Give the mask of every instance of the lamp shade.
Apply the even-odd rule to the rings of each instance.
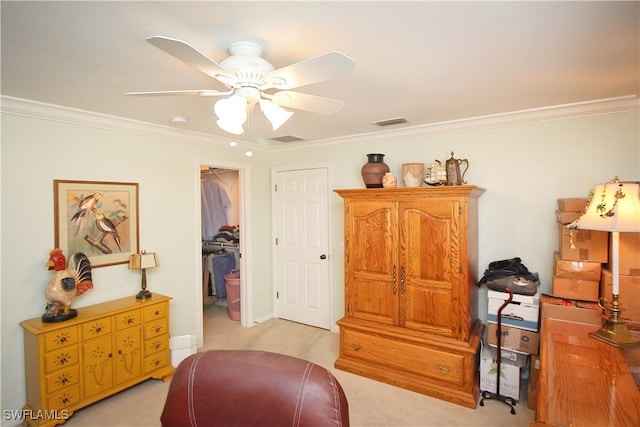
[[[148,253],[144,251],[142,253],[136,254],[131,255],[129,263],[129,269],[144,269],[157,267],[159,265],[156,253]]]
[[[572,228],[616,232],[640,232],[640,182],[623,182],[616,179],[611,182],[597,185],[583,215],[568,227]]]
[[[218,118],[217,124],[222,129],[233,134],[240,134],[244,133],[242,126],[247,121],[247,101],[239,95],[235,94],[228,98],[219,100],[214,105],[214,112]]]
[[[294,113],[289,111],[283,109],[283,108],[269,100],[261,99],[259,103],[261,110],[272,125],[274,131],[283,125]]]

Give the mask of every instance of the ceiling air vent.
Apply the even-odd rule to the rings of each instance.
[[[290,135],[286,135],[284,136],[269,138],[272,140],[284,143],[303,141],[303,138],[300,138],[296,136]]]
[[[382,127],[387,126],[401,124],[408,122],[405,118],[401,117],[397,118],[395,118],[377,121],[371,122],[374,124]]]

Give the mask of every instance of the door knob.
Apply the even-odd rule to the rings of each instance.
[[[327,255],[325,254],[321,254],[320,257],[321,260],[323,260],[327,258]]]

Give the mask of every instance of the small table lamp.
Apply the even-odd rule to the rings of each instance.
[[[137,299],[144,299],[151,298],[152,294],[147,288],[146,281],[146,268],[153,268],[159,266],[157,258],[156,253],[148,253],[144,250],[140,253],[131,255],[129,263],[129,269],[138,269],[142,271],[142,277],[141,290],[136,296]]]
[[[625,321],[620,318],[619,289],[619,232],[640,232],[640,183],[634,182],[622,182],[616,177],[613,181],[603,184],[598,184],[593,191],[584,214],[567,227],[573,228],[611,232],[611,249],[612,257],[610,264],[612,271],[612,302],[600,297],[599,305],[604,309],[612,312],[601,329],[589,335],[616,347],[632,347],[640,344],[628,331]]]

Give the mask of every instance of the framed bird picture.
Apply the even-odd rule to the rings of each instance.
[[[70,255],[77,252],[82,252],[89,258],[92,268],[128,263],[131,255],[139,252],[138,191],[138,183],[89,181],[54,180],[54,209],[55,247],[62,249],[64,253]]]

